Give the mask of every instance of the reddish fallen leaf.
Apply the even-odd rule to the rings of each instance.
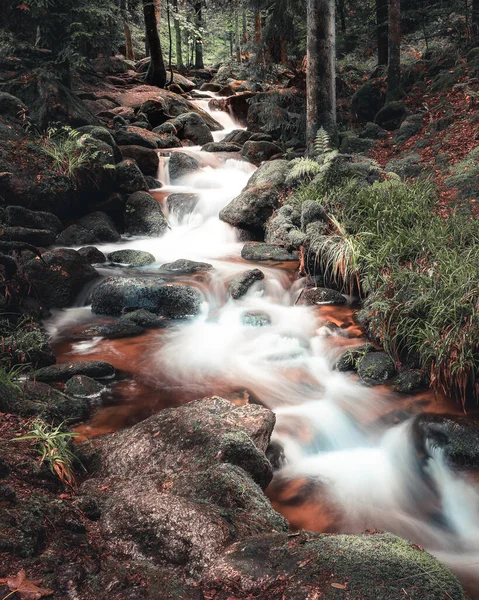
[[[331,587],[338,589],[346,590],[346,585],[341,584],[337,583],[331,583]]]
[[[26,4],[22,3],[21,4],[16,7],[16,8],[27,12],[28,11],[30,11],[30,9]]]
[[[424,550],[420,545],[416,544],[411,544],[412,547],[416,548],[421,551],[425,551]]]
[[[0,583],[6,583],[7,586],[11,591],[16,593],[21,600],[38,600],[43,597],[53,594],[53,590],[45,589],[38,587],[42,580],[27,580],[26,571],[23,569],[18,572],[16,576],[0,579]]]

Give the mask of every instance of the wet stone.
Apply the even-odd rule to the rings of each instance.
[[[68,380],[65,385],[65,393],[72,396],[82,398],[92,398],[100,396],[106,389],[102,384],[87,376],[81,375],[77,375]]]
[[[310,288],[305,290],[302,296],[302,302],[308,305],[321,305],[325,304],[330,305],[332,304],[337,305],[344,305],[347,301],[345,297],[338,291],[327,288],[322,288],[318,287],[316,288]]]
[[[379,385],[383,384],[390,379],[396,374],[396,370],[393,360],[384,352],[371,352],[373,353],[368,353],[358,362],[358,373],[361,380],[370,385]]]
[[[295,252],[290,252],[283,247],[262,243],[258,243],[252,242],[245,245],[242,250],[241,255],[243,259],[255,262],[256,261],[268,261],[270,260],[278,262],[298,261],[300,256]]]
[[[247,312],[243,314],[241,318],[242,324],[246,326],[257,327],[269,326],[272,323],[271,318],[268,314],[260,312],[256,312],[250,311],[252,312]]]
[[[91,264],[100,264],[106,262],[106,258],[104,254],[99,249],[94,246],[87,246],[79,249],[77,252]]]
[[[105,361],[88,360],[82,361],[66,363],[61,363],[40,369],[35,372],[35,380],[42,382],[66,381],[76,375],[85,375],[94,378],[112,378],[115,374],[115,370],[112,364]]]
[[[238,299],[244,296],[255,282],[259,281],[264,279],[264,274],[261,270],[257,269],[251,269],[253,270],[246,271],[235,278],[231,283],[229,287],[229,292],[230,296],[234,299]]]
[[[171,326],[171,321],[164,317],[153,313],[145,309],[138,309],[138,310],[127,313],[122,316],[120,320],[123,322],[129,322],[148,329],[165,328]]]
[[[194,273],[198,272],[211,270],[213,268],[211,264],[207,263],[193,261],[185,259],[179,259],[173,262],[161,265],[161,269],[168,272],[185,274]]]
[[[109,339],[118,339],[137,336],[142,334],[144,331],[143,327],[130,322],[125,321],[123,322],[117,322],[90,326],[72,335],[73,339],[91,339],[95,337],[101,337]]]
[[[111,262],[132,267],[141,267],[153,264],[156,260],[152,254],[146,251],[127,249],[114,251],[108,254],[107,257]]]

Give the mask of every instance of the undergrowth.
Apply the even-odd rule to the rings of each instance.
[[[362,317],[373,337],[377,339],[397,362],[403,362],[430,371],[432,386],[435,390],[454,395],[465,406],[468,398],[479,398],[479,309],[479,222],[470,215],[456,212],[446,219],[435,213],[437,194],[431,182],[425,181],[408,184],[395,180],[377,182],[371,186],[360,185],[356,179],[344,183],[326,188],[323,181],[309,183],[298,190],[291,201],[297,205],[307,199],[315,199],[325,208],[329,219],[326,232],[319,231],[310,238],[310,248],[328,276],[348,291],[358,288],[364,300]]]

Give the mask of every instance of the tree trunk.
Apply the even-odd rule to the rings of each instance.
[[[472,24],[472,29],[474,37],[477,37],[479,32],[479,0],[472,0],[472,16],[471,20]]]
[[[235,10],[235,38],[236,56],[236,60],[241,64],[241,47],[239,29],[239,9],[238,0],[235,0],[234,8]]]
[[[338,9],[340,20],[341,30],[344,35],[346,32],[346,26],[345,7],[344,0],[338,0]]]
[[[202,1],[198,2],[195,2],[195,23],[197,31],[195,46],[195,69],[204,69],[203,54],[203,43],[201,30],[202,26]]]
[[[307,103],[306,130],[307,150],[311,153],[317,132],[322,127],[327,131],[333,144],[337,144],[335,70],[335,0],[307,0]]]
[[[249,38],[248,34],[247,23],[247,16],[246,11],[247,10],[243,9],[242,14],[242,41],[243,45],[247,43]]]
[[[389,21],[388,25],[389,29],[388,33],[389,37],[388,52],[389,50],[387,90],[387,99],[395,99],[400,88],[400,53],[401,31],[401,23],[400,0],[390,0],[389,9]]]
[[[129,24],[127,0],[120,0],[119,6],[120,8],[120,13],[122,17],[123,21],[124,34],[125,36],[126,58],[130,60],[135,60],[133,48],[132,39],[131,29]]]
[[[182,40],[181,33],[180,22],[178,18],[178,0],[173,0],[174,20],[175,37],[176,49],[176,57],[177,67],[180,69],[184,67],[183,63],[182,52]]]
[[[378,66],[388,66],[388,0],[376,0],[376,12],[377,34],[377,44]]]
[[[257,48],[256,62],[260,63],[264,62],[263,50],[262,43],[263,45],[262,34],[262,21],[260,8],[258,1],[255,6],[254,19],[255,17],[255,40]]]
[[[151,59],[145,80],[148,84],[164,88],[167,78],[166,70],[163,58],[158,28],[156,5],[152,0],[142,0],[146,30],[146,36],[149,46]]]

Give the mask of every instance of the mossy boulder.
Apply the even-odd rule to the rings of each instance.
[[[384,352],[371,352],[366,354],[358,361],[358,375],[362,381],[370,385],[381,385],[393,378],[396,373],[396,369],[393,360]]]
[[[423,371],[416,369],[404,369],[398,374],[393,383],[394,390],[402,394],[411,394],[426,388],[429,382],[427,376]]]
[[[76,398],[98,398],[106,389],[104,385],[89,377],[84,375],[76,375],[67,381],[65,385],[65,393]]]
[[[202,299],[201,295],[195,288],[185,285],[166,285],[162,279],[149,278],[109,277],[94,289],[92,295],[92,311],[96,314],[119,316],[124,312],[142,308],[168,318],[177,319],[183,319],[195,316],[200,312]]]
[[[67,363],[61,363],[40,369],[35,372],[35,377],[36,381],[47,383],[65,381],[77,375],[84,375],[94,379],[108,379],[114,377],[115,371],[114,366],[105,361],[93,360],[86,360],[84,361],[78,361]]]
[[[277,144],[267,141],[252,141],[251,139],[242,146],[241,154],[244,159],[256,165],[260,165],[262,162],[267,161],[274,156],[282,153],[282,149]]]
[[[395,173],[403,178],[414,178],[420,176],[423,171],[423,167],[421,164],[421,156],[417,153],[411,153],[399,158],[390,160],[385,167],[386,171]]]
[[[141,267],[153,264],[156,260],[154,256],[150,253],[145,251],[124,249],[115,251],[107,255],[108,260],[114,263],[125,265],[132,267]]]
[[[143,191],[139,191],[129,196],[125,209],[124,219],[125,223],[125,233],[130,235],[151,236],[155,237],[160,236],[166,232],[168,225],[158,202],[149,194]]]
[[[393,141],[394,143],[399,144],[404,142],[408,140],[415,135],[419,133],[423,126],[424,118],[422,114],[412,114],[414,115],[407,116],[401,124],[398,131],[394,134]]]
[[[374,121],[375,117],[382,106],[383,106],[386,96],[384,83],[380,80],[376,79],[365,83],[356,90],[351,100],[352,110],[355,114],[358,121],[363,123]]]
[[[193,173],[200,169],[200,164],[194,157],[182,152],[174,152],[171,157],[169,163],[169,172],[171,181],[176,181]]]
[[[115,184],[116,188],[120,193],[127,194],[131,194],[138,191],[148,191],[148,186],[142,173],[135,160],[128,158],[116,165],[115,172]]]
[[[20,396],[17,404],[13,407],[14,411],[24,417],[39,417],[47,421],[53,421],[57,423],[66,421],[71,422],[81,421],[88,417],[90,411],[88,402],[84,399],[71,397],[40,381],[34,382],[26,382],[21,385]]]
[[[233,280],[230,284],[228,289],[230,296],[234,299],[238,299],[244,296],[248,291],[256,282],[264,279],[264,274],[261,270],[257,269],[253,269],[244,272],[237,276]]]
[[[177,131],[177,135],[180,140],[184,139],[189,140],[195,144],[201,146],[214,141],[213,136],[207,124],[200,114],[193,112],[188,112],[180,115],[172,122]]]
[[[387,139],[388,135],[388,132],[377,124],[372,122],[368,122],[364,127],[358,134],[360,138],[364,138],[376,140],[379,139]]]
[[[169,273],[182,274],[188,274],[207,271],[211,270],[213,268],[211,264],[207,263],[194,261],[185,259],[179,259],[173,262],[161,265],[161,269]]]
[[[374,141],[370,139],[365,137],[361,137],[351,132],[346,132],[341,136],[340,151],[346,153],[356,153],[360,154],[362,153],[366,153],[374,147],[375,143]]]
[[[447,461],[451,464],[466,467],[479,467],[479,418],[473,415],[463,416],[430,414],[426,413],[416,417],[413,424],[413,430],[416,446],[420,452],[426,455],[430,454],[429,448],[432,446],[441,448]]]
[[[410,112],[405,103],[398,101],[394,101],[388,103],[378,111],[375,117],[375,123],[387,130],[392,131],[398,129],[402,122]]]
[[[313,287],[314,288],[309,288],[304,291],[301,298],[301,302],[308,305],[343,305],[347,303],[346,297],[336,290],[327,288]]]
[[[121,316],[121,321],[133,323],[147,329],[165,328],[170,326],[171,322],[166,318],[145,309],[139,309],[127,313]]]
[[[335,364],[335,369],[341,372],[356,371],[358,370],[359,362],[364,356],[370,352],[375,352],[376,348],[371,344],[368,343],[348,350],[341,355]]]
[[[113,339],[130,338],[140,335],[145,331],[142,327],[131,322],[124,321],[115,322],[97,325],[91,325],[77,331],[72,334],[72,339],[90,339],[100,337],[108,339]]]
[[[135,160],[142,173],[146,176],[156,176],[158,171],[159,159],[157,151],[152,149],[137,145],[126,145],[121,147],[121,151],[124,157]]]
[[[297,253],[289,251],[283,247],[264,243],[259,243],[251,242],[246,244],[241,251],[241,255],[243,259],[254,262],[270,261],[281,262],[294,262],[299,260],[299,256]]]
[[[5,220],[7,225],[11,227],[21,227],[51,231],[55,233],[58,233],[64,228],[59,218],[50,212],[40,211],[33,211],[21,206],[8,206],[5,210]]]
[[[418,600],[429,600],[450,597],[456,600],[465,600],[466,596],[455,576],[432,555],[413,544],[389,533],[372,533],[357,535],[331,535],[307,532],[293,534],[280,534],[254,537],[231,546],[204,576],[202,585],[205,595],[219,600],[252,597],[258,600],[282,599],[301,600],[316,598],[331,600],[346,598],[353,600],[391,600],[397,598],[409,597]]]

